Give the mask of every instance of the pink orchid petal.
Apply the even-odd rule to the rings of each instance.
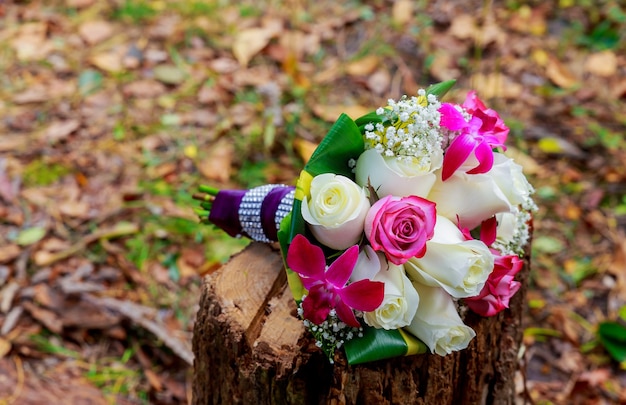
[[[350,277],[358,259],[359,250],[358,245],[351,246],[331,264],[326,272],[325,279],[330,283],[336,287],[343,287]]]
[[[384,283],[365,279],[350,284],[338,292],[343,302],[352,308],[367,312],[372,311],[379,307],[383,300],[384,296]]]
[[[481,142],[475,149],[475,155],[479,163],[477,166],[466,172],[469,174],[474,174],[485,173],[489,171],[493,166],[494,157],[493,156],[493,152],[489,145],[485,142]],[[445,158],[444,163],[445,165]]]
[[[452,104],[448,103],[443,103],[439,109],[441,116],[440,121],[440,125],[452,131],[456,131],[465,128],[468,124],[465,120],[463,116]]]
[[[312,244],[302,235],[298,234],[294,238],[287,252],[287,264],[293,271],[304,277],[308,277],[316,280],[323,279],[326,265],[324,254],[321,248]]]
[[[361,326],[355,316],[351,308],[343,302],[339,302],[336,306],[335,310],[339,319],[348,325],[353,327],[357,327],[357,328]]]
[[[497,221],[494,215],[493,217],[483,221],[481,225],[480,234],[480,240],[489,246],[495,242],[497,234]]]
[[[333,297],[321,284],[320,286],[313,287],[305,298],[302,303],[303,313],[304,318],[318,325],[325,321],[329,313],[334,306]]]
[[[458,168],[465,162],[472,152],[477,146],[476,140],[470,134],[462,134],[453,140],[446,152],[443,159],[442,176],[442,180],[444,181],[451,177]]]

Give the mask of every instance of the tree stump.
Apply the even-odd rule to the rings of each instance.
[[[521,325],[530,265],[527,251],[523,270],[515,278],[523,284],[510,303],[510,308],[493,317],[483,318],[467,311],[464,322],[473,328],[477,335],[466,349],[444,357],[428,353],[352,366],[348,365],[342,352],[338,351],[333,365],[315,346],[313,339],[296,316],[296,307],[287,284],[280,252],[270,245],[253,243],[217,271],[205,278],[193,339],[195,362],[193,404],[480,404],[513,404],[515,400],[515,374],[518,369],[518,356],[523,330]]]

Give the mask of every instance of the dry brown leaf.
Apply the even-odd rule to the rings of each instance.
[[[73,119],[65,121],[56,121],[51,124],[47,129],[44,134],[45,139],[49,142],[53,143],[57,142],[66,138],[80,127],[80,121]]]
[[[114,52],[104,52],[93,55],[90,59],[90,62],[96,67],[107,72],[120,72],[123,68],[122,55]]]
[[[148,368],[143,368],[143,372],[147,379],[150,385],[151,386],[152,386],[155,391],[159,392],[163,390],[163,385],[161,381],[161,378],[155,372]]]
[[[232,47],[232,51],[235,57],[241,66],[246,67],[251,59],[263,49],[267,46],[269,42],[276,33],[275,28],[249,28],[238,33]]]
[[[380,96],[386,93],[389,89],[391,81],[391,77],[389,73],[386,69],[379,69],[367,79],[367,87],[375,94]]]
[[[229,141],[224,139],[220,139],[212,145],[206,157],[197,163],[198,169],[202,175],[208,179],[223,182],[229,181],[231,175],[234,150],[233,144]]]
[[[562,88],[569,88],[573,86],[577,83],[577,80],[573,73],[563,64],[555,58],[551,57],[548,61],[546,68],[546,75],[553,83]]]
[[[109,38],[113,33],[113,26],[109,22],[100,20],[101,21],[96,20],[94,21],[87,21],[80,25],[79,30],[80,35],[86,43],[92,46],[101,42]]]
[[[380,62],[380,58],[375,55],[369,55],[359,59],[351,62],[347,64],[346,68],[346,72],[350,75],[355,76],[362,76],[370,74],[377,68]]]
[[[19,93],[15,94],[12,99],[16,104],[20,104],[37,103],[48,101],[50,99],[50,95],[46,87],[42,85],[33,85],[24,91]]]
[[[89,216],[90,207],[88,203],[81,201],[70,200],[59,203],[59,210],[62,214],[70,217],[79,218],[88,218]]]
[[[454,79],[461,75],[460,69],[456,68],[456,64],[457,60],[450,53],[443,51],[439,51],[435,53],[433,61],[429,68],[429,72],[438,80],[442,81]]]
[[[25,310],[35,319],[43,324],[47,328],[54,333],[61,333],[63,329],[63,323],[61,319],[52,311],[38,306],[29,301],[26,301],[22,303]]]
[[[23,24],[20,28],[17,35],[10,44],[16,52],[19,60],[23,61],[40,60],[45,58],[48,54],[54,50],[54,44],[46,38],[47,28],[47,24],[42,22],[35,22],[31,23]]]
[[[413,17],[413,6],[414,0],[396,0],[393,5],[392,10],[392,19],[394,24],[404,25],[411,21]]]
[[[9,244],[4,246],[0,246],[0,263],[3,263],[8,262],[14,259],[19,256],[21,250],[18,245],[14,244]]]
[[[68,7],[75,8],[84,8],[89,6],[93,4],[96,0],[66,0],[66,4]]]
[[[351,118],[356,119],[372,111],[373,109],[358,105],[352,105],[348,106],[342,105],[315,105],[312,109],[315,114],[319,117],[326,121],[331,122],[336,121],[339,116],[344,113],[351,117]]]
[[[509,99],[514,99],[519,97],[523,89],[522,85],[511,80],[506,76],[500,73],[492,73],[487,75],[481,74],[473,75],[471,80],[472,88],[479,89],[479,96],[482,100],[499,97]]]
[[[449,29],[449,33],[453,36],[459,39],[465,40],[466,39],[472,39],[476,37],[477,29],[476,21],[475,17],[469,14],[462,14],[455,17],[452,21],[451,25]]]
[[[309,141],[301,138],[296,138],[293,145],[297,153],[305,163],[309,160],[316,148],[317,148],[318,144]]]
[[[158,81],[146,79],[142,80],[135,81],[126,85],[123,89],[123,93],[127,96],[131,96],[139,98],[152,98],[157,97],[162,94],[166,91],[166,86]]]
[[[584,66],[585,71],[598,76],[605,77],[613,76],[617,72],[618,62],[617,57],[614,52],[610,50],[600,52],[591,54],[587,59]]]
[[[12,345],[10,341],[0,336],[0,359],[6,356],[10,351],[12,347]]]

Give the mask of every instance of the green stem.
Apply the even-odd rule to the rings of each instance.
[[[203,217],[208,217],[210,213],[210,211],[205,210],[197,208],[194,208],[194,211],[198,216]]]
[[[206,193],[212,196],[216,196],[219,192],[220,190],[216,188],[209,186],[203,185],[199,185],[198,188],[199,191]]]

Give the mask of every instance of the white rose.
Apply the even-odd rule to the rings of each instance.
[[[365,218],[370,206],[369,201],[363,188],[359,186],[347,177],[330,173],[314,176],[310,186],[310,196],[303,199],[301,212],[304,219],[309,225],[310,230],[319,242],[331,248],[338,250],[345,249],[357,243],[361,237]]]
[[[496,230],[496,240],[502,244],[507,245],[513,242],[516,231],[518,227],[517,220],[517,214],[513,213],[500,213],[496,215],[496,219],[498,224]]]
[[[389,157],[383,156],[374,149],[369,149],[361,154],[356,164],[356,182],[365,188],[369,183],[381,198],[387,195],[393,195],[401,197],[412,195],[426,198],[436,179],[434,171],[441,167],[443,160],[443,153],[435,153],[431,156],[430,164],[420,165],[416,159],[409,161],[395,157]]]
[[[412,258],[404,264],[407,275],[413,280],[429,286],[443,288],[447,293],[456,298],[464,298],[478,295],[482,289],[494,267],[494,258],[488,247],[481,240],[466,240],[458,228],[447,218],[437,216],[433,238],[427,244],[426,254],[420,258]]]
[[[447,181],[442,181],[440,171],[437,172],[437,178],[429,193],[427,199],[436,202],[438,214],[454,221],[458,218],[462,227],[473,229],[483,221],[498,213],[509,212],[514,212],[518,206],[529,198],[531,187],[522,172],[522,168],[507,157],[500,153],[494,153],[494,164],[490,172],[478,174],[468,174],[458,169]]]
[[[419,304],[420,298],[411,282],[406,275],[402,266],[395,265],[386,261],[383,254],[376,252],[367,244],[361,252],[350,280],[354,282],[365,278],[375,281],[384,282],[384,298],[380,306],[374,311],[364,313],[364,320],[368,325],[378,329],[382,328],[388,330],[397,329],[409,325],[414,316]]]
[[[501,153],[494,153],[494,164],[491,170],[488,172],[505,195],[511,205],[516,206],[521,204],[529,199],[532,191],[532,187],[523,173],[523,167],[516,163],[512,159]]]
[[[443,356],[452,352],[467,348],[468,344],[476,335],[473,329],[464,324],[459,315],[452,299],[442,288],[431,287],[415,282],[414,286],[420,297],[419,307],[410,325],[404,328],[422,341],[430,348],[431,352]]]

